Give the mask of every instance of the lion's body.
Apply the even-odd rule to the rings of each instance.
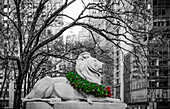
[[[110,101],[115,102],[119,101],[119,100],[108,98],[100,99],[90,95],[88,95],[82,92],[82,93],[79,92],[70,85],[68,80],[64,77],[58,77],[52,78],[48,76],[38,81],[35,85],[31,92],[25,97],[23,101],[40,100],[51,101],[49,100],[56,101],[61,101],[78,100],[97,101]],[[94,58],[90,56],[90,54],[86,52],[84,54],[82,53],[78,58],[76,62],[76,72],[81,76],[87,80],[94,83],[101,84],[101,78],[99,72],[96,71],[99,71],[97,70],[102,68],[102,63]]]
[[[29,99],[44,98],[61,98],[59,99],[55,99],[58,100],[65,100],[63,101],[70,100],[74,100],[83,99],[84,97],[79,93],[69,84],[67,79],[63,77],[60,77],[52,78],[48,76],[47,76],[36,83],[33,89],[25,98],[25,99]]]

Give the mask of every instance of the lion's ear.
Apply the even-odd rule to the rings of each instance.
[[[89,55],[88,55],[81,56],[85,59],[89,58]]]
[[[78,56],[83,56],[81,57],[87,56],[91,56],[89,52],[84,52],[82,53]]]
[[[79,61],[79,60],[83,61],[85,59],[81,57],[80,57],[75,61]]]

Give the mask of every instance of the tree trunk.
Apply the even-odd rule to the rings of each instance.
[[[3,92],[6,81],[6,80],[8,77],[7,78],[8,74],[7,75],[8,71],[8,65],[6,63],[5,69],[5,73],[3,82],[1,87],[0,88],[1,88],[0,93],[0,97],[2,97]]]
[[[27,74],[24,78],[24,96],[23,94],[24,98],[27,94]]]
[[[23,78],[24,77],[20,76],[17,81],[16,84],[16,89],[14,97],[15,98],[14,101],[13,109],[21,109],[21,105],[22,103],[21,98],[22,90]]]

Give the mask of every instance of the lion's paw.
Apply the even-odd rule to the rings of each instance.
[[[50,98],[50,101],[53,102],[61,102],[61,98]]]
[[[105,98],[105,100],[109,102],[113,102],[117,103],[121,102],[120,99],[110,98]]]

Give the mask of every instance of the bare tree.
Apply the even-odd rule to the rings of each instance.
[[[133,48],[140,46],[141,51],[145,51],[145,48],[149,49],[149,47],[142,42],[141,43],[141,39],[147,37],[151,33],[149,30],[150,26],[151,16],[146,4],[133,3],[128,0],[118,0],[116,1],[108,0],[100,2],[94,2],[86,4],[85,1],[81,0],[84,8],[80,14],[75,18],[72,17],[62,12],[77,0],[65,0],[59,7],[55,8],[51,0],[42,0],[36,1],[32,0],[28,1],[22,0],[12,0],[8,3],[11,5],[10,11],[6,14],[1,8],[0,14],[8,19],[8,26],[1,31],[5,37],[3,42],[8,42],[10,46],[7,48],[8,54],[1,54],[0,57],[1,60],[9,60],[17,64],[13,68],[17,68],[16,73],[16,87],[14,105],[14,109],[19,109],[21,105],[21,91],[24,79],[27,76],[31,78],[31,76],[33,77],[38,71],[42,70],[41,67],[49,56],[65,59],[71,61],[75,59],[70,59],[70,53],[74,53],[73,51],[77,49],[74,45],[73,48],[62,48],[62,43],[55,41],[61,37],[65,31],[72,27],[76,26],[80,26],[87,30],[92,35],[88,35],[94,40],[94,49],[97,45],[101,51],[105,50],[100,47],[100,41],[96,41],[98,37],[102,37],[113,45],[118,47],[125,51],[131,52],[134,56],[138,57],[135,52],[130,51],[129,49],[125,47],[120,45],[120,43]],[[56,25],[57,23],[63,26],[53,35],[47,34],[47,29],[53,25]],[[61,18],[68,18],[72,22],[67,25],[63,25],[62,24]],[[55,49],[54,41],[57,46],[54,52],[51,48],[52,44]],[[100,13],[98,14],[85,14],[87,11],[91,13]],[[142,56],[147,56],[142,52],[138,52]],[[47,11],[47,7],[50,3],[49,9]],[[97,23],[92,23],[92,22],[100,21]],[[32,77],[32,82],[34,79]],[[86,22],[83,21],[86,20]]]

